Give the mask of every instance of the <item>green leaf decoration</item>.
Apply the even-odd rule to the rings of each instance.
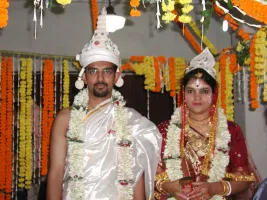
[[[227,6],[229,9],[233,9],[233,5],[231,1],[232,0],[228,0],[227,5]]]

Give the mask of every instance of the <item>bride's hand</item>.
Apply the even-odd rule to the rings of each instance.
[[[177,180],[172,182],[167,182],[162,185],[162,188],[169,193],[178,200],[184,200],[188,199],[188,198],[187,194],[191,192],[192,191],[191,187],[184,187],[183,189],[179,183],[179,180]]]
[[[193,183],[194,188],[188,195],[188,196],[190,200],[208,200],[212,198],[215,194],[215,189],[216,185],[212,183],[204,182],[196,182],[198,183]]]

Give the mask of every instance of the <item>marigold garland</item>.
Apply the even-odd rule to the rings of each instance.
[[[174,20],[177,24],[180,29],[183,33],[185,37],[190,43],[193,48],[194,48],[197,53],[201,53],[202,51],[200,46],[196,40],[195,40],[193,36],[190,32],[187,27],[183,25],[184,24],[180,22],[177,16]],[[175,10],[172,12],[177,15],[178,15],[177,11]]]
[[[141,12],[139,10],[135,9],[131,9],[130,14],[130,16],[135,17],[141,16]]]
[[[266,62],[265,46],[266,36],[266,29],[264,28],[262,28],[258,30],[256,34],[257,36],[256,40],[255,41],[255,55],[256,53],[255,62],[255,67],[254,65],[255,70],[255,74],[257,78],[257,83],[260,84],[264,82],[264,66]]]
[[[257,21],[262,22],[265,24],[267,24],[267,5],[262,3],[255,0],[231,0],[231,1],[233,5],[238,7],[239,8],[244,12],[251,17],[255,18]]]
[[[162,9],[164,13],[162,16],[162,20],[166,23],[168,23],[174,20],[177,15],[174,13],[173,12],[174,8],[175,10],[174,4],[175,6],[175,1],[173,0],[168,0],[168,4],[167,6],[165,0],[162,0],[161,3]]]
[[[182,9],[182,14],[183,15],[179,16],[179,21],[183,23],[190,23],[192,21],[192,17],[188,14],[192,9],[193,11],[193,6],[189,3],[192,3],[192,0],[179,0],[179,3],[183,6]]]
[[[145,57],[143,56],[131,56],[129,59],[129,61],[134,62],[143,62]]]
[[[250,94],[251,105],[250,105],[252,109],[255,109],[259,107],[258,96],[258,89],[257,78],[255,74],[255,60],[256,56],[255,52],[256,48],[255,47],[257,36],[257,34],[256,33],[253,37],[250,47],[251,62],[250,63],[250,76],[249,81],[250,87],[249,96]]]
[[[7,99],[6,100],[7,104],[6,123],[6,129],[5,133],[6,137],[6,150],[5,163],[6,167],[5,176],[5,183],[6,187],[5,189],[6,195],[5,200],[10,200],[12,196],[12,178],[13,156],[13,106],[9,106],[9,105],[13,105],[13,61],[11,57],[7,57],[7,66],[6,73],[7,71],[6,82],[6,95]]]
[[[226,75],[225,77],[226,69],[226,63],[227,57],[228,57],[226,53],[223,53],[227,50],[223,50],[222,53],[222,54],[219,61],[220,66],[221,78],[220,76],[221,83],[220,81],[221,87],[221,106],[224,110],[225,114],[226,112],[226,93],[223,91],[226,91]]]
[[[226,14],[224,17],[224,20],[226,20],[234,32],[235,31],[238,29],[239,25],[240,24],[236,24],[238,23],[232,18],[230,14]]]
[[[7,26],[8,18],[8,14],[9,0],[0,0],[0,28],[3,28]]]
[[[26,111],[27,113],[26,106],[26,75],[27,71],[26,66],[27,68],[26,60],[25,58],[21,58],[21,63],[20,72],[19,77],[20,75],[19,94],[20,103],[19,118],[19,156],[18,177],[18,186],[19,188],[23,188],[25,187],[25,183],[26,163]]]
[[[181,100],[180,98],[181,82],[185,72],[186,66],[184,58],[175,58],[175,69],[176,85],[177,102],[177,106],[179,107],[181,103],[180,100]]]
[[[33,70],[32,64],[32,60],[33,59],[29,58],[26,61],[26,120],[25,129],[26,127],[25,134],[25,143],[26,147],[25,162],[25,186],[26,190],[31,188],[32,180],[32,160],[33,162],[32,155],[32,150],[33,152],[32,145],[32,107],[33,103],[32,96],[32,89],[33,85],[32,74],[32,68]]]
[[[50,133],[53,121],[54,115],[54,84],[53,65],[53,61],[51,60],[44,60],[44,66],[43,71],[44,69],[43,84],[43,97],[42,118],[42,141],[41,162],[41,175],[43,176],[47,175],[48,169],[48,159],[50,140]]]
[[[5,122],[6,118],[4,114],[2,113],[6,113],[7,106],[6,99],[6,67],[6,58],[4,57],[2,57],[1,62],[1,83],[2,81],[1,88],[1,99],[2,97],[1,106],[1,110],[0,115],[1,113],[1,119],[0,123],[1,127],[0,142],[0,156],[2,160],[5,160],[6,150],[5,141],[6,143],[5,132]],[[5,162],[1,162],[0,167],[0,175],[1,173],[0,180],[0,190],[3,192],[6,186],[5,183],[5,178],[6,164]],[[0,193],[0,199],[3,200],[5,199],[5,194],[1,192]]]
[[[189,25],[198,37],[202,39],[203,43],[207,46],[212,53],[213,55],[217,55],[218,53],[218,51],[214,45],[209,41],[205,35],[202,35],[202,33],[197,26],[197,24],[192,20],[189,24]]]
[[[98,5],[97,0],[91,0],[91,8],[92,18],[93,30],[96,30],[98,15]]]
[[[136,8],[140,5],[140,0],[130,0],[130,6],[132,7],[130,12],[130,16],[134,17],[141,16],[141,12]]]
[[[236,60],[232,61],[234,60],[231,61],[231,57],[232,53],[230,56],[228,56],[226,60],[225,71],[225,90],[221,90],[224,91],[226,99],[225,98],[225,102],[226,110],[225,111],[227,119],[231,121],[234,121],[234,108],[233,91],[233,74],[231,70],[231,65],[236,65]]]
[[[242,69],[242,68],[237,65],[237,57],[235,53],[231,53],[229,56],[229,65],[230,63],[229,68],[230,72],[234,74],[235,73],[236,73]]]
[[[246,32],[245,32],[243,28],[238,31],[238,36],[240,36],[244,41],[248,41],[250,39],[250,35]]]
[[[145,79],[144,83],[145,85],[145,89],[147,90],[154,91],[155,89],[155,73],[153,61],[153,57],[147,56],[146,56],[144,60],[145,69],[144,71]]]
[[[5,155],[4,147],[5,148],[3,139],[3,133],[2,135],[3,130],[1,120],[0,125],[0,157],[3,158],[1,157]],[[4,65],[5,67],[5,60],[2,56],[0,64],[0,69],[1,73],[0,82],[2,83],[2,78],[3,71],[2,73],[3,67]],[[4,178],[5,178],[4,176],[0,176],[0,190],[3,190],[5,181]],[[1,162],[0,167],[0,174],[4,174],[5,170],[5,162]],[[1,110],[0,115],[0,119],[2,119],[2,109],[5,109],[2,107],[2,103],[0,100],[0,108]],[[2,87],[4,87],[4,84],[1,84],[0,89],[0,96],[2,100]],[[0,193],[0,199],[4,199],[4,193]]]
[[[63,63],[63,108],[65,108],[69,107],[69,88],[70,84],[69,71],[69,67],[68,63],[69,64],[67,60],[64,60]]]
[[[126,63],[125,64],[121,66],[122,71],[128,71],[126,70],[135,71],[131,64],[128,62]]]
[[[154,68],[155,74],[155,90],[154,88],[153,92],[160,92],[161,90],[161,66],[159,63],[159,59],[157,57],[153,57]]]
[[[163,77],[165,88],[166,91],[170,91],[170,77],[169,64],[165,64],[163,68]]]
[[[0,175],[1,173],[0,182],[0,188],[1,192],[0,199],[10,200],[12,196],[12,165],[13,167],[12,158],[13,154],[12,150],[13,146],[12,142],[13,140],[13,106],[8,106],[13,104],[13,74],[12,58],[8,57],[2,57],[1,62],[1,119],[0,126],[1,124],[0,141],[0,154],[2,161],[0,165]]]
[[[155,77],[155,73],[154,58],[150,56],[131,56],[129,60],[134,63],[130,63],[131,66],[130,67],[126,65],[122,68],[127,69],[133,69],[134,72],[138,75],[144,75],[145,77],[145,82],[144,80],[145,87],[143,87],[147,90],[154,91],[156,87]],[[156,80],[159,81],[159,87],[160,85],[160,78]],[[156,64],[156,68],[158,68],[160,66]],[[159,70],[156,71],[160,72]],[[160,75],[159,73],[158,78]],[[157,60],[156,58],[155,60]],[[158,91],[158,88],[157,89]]]
[[[224,20],[226,20],[232,29],[232,30],[236,31],[239,27],[239,25],[236,21],[236,20],[231,17],[231,15],[227,14],[224,16]],[[225,14],[224,10],[217,6],[215,2],[213,5],[213,6],[215,13],[219,16],[223,16]]]

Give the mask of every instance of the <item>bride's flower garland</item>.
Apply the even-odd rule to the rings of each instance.
[[[76,95],[70,116],[69,129],[67,134],[68,140],[68,150],[69,174],[70,178],[68,179],[71,190],[71,198],[75,199],[84,200],[84,182],[83,177],[84,171],[83,167],[84,153],[84,128],[83,126],[84,120],[87,114],[88,99],[88,90],[84,89]],[[128,126],[127,113],[125,107],[125,102],[122,95],[113,89],[112,94],[112,102],[115,108],[114,115],[115,120],[116,136],[116,141],[118,152],[117,158],[118,162],[117,188],[118,194],[118,199],[125,199],[123,200],[133,199],[133,194],[132,183],[133,177],[132,166],[133,162],[132,149],[132,135],[130,132],[130,127]]]
[[[181,111],[179,107],[171,117],[171,121],[167,131],[167,135],[166,144],[164,151],[164,157],[166,165],[166,171],[170,180],[173,181],[178,179],[183,178],[183,175],[181,163],[182,162],[180,150],[180,144],[181,130],[180,126],[181,122]],[[226,172],[226,168],[229,163],[229,149],[228,144],[230,140],[230,136],[227,124],[227,120],[222,109],[218,109],[218,129],[216,135],[214,155],[213,160],[212,158],[210,169],[208,173],[209,177],[208,182],[216,182],[222,180],[224,177]],[[212,198],[212,200],[219,200],[223,199],[221,196],[217,195]]]

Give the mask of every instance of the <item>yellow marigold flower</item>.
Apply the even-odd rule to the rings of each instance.
[[[257,78],[257,83],[260,84],[264,83],[264,79],[262,78],[258,79]]]
[[[135,9],[131,9],[130,14],[130,16],[134,17],[135,16],[141,16],[141,12],[140,11]]]
[[[237,53],[238,52],[240,52],[241,51],[243,47],[241,43],[239,41],[236,48]]]
[[[192,19],[192,17],[188,15],[183,15],[179,16],[179,21],[183,23],[190,23]]]
[[[175,2],[171,0],[169,0],[168,5],[166,5],[164,0],[162,2],[162,9],[164,12],[173,11],[174,9]]]
[[[194,7],[190,4],[186,4],[182,9],[182,12],[185,13],[189,13],[193,8]]]
[[[140,1],[138,0],[131,0],[130,3],[131,7],[138,7],[140,5]]]
[[[166,22],[164,23],[168,23],[174,20],[176,16],[176,15],[170,12],[165,13],[162,17],[162,20]]]
[[[251,61],[250,57],[249,57],[245,59],[244,64],[249,65]]]
[[[261,37],[264,38],[266,38],[266,33],[262,31],[261,33]]]

